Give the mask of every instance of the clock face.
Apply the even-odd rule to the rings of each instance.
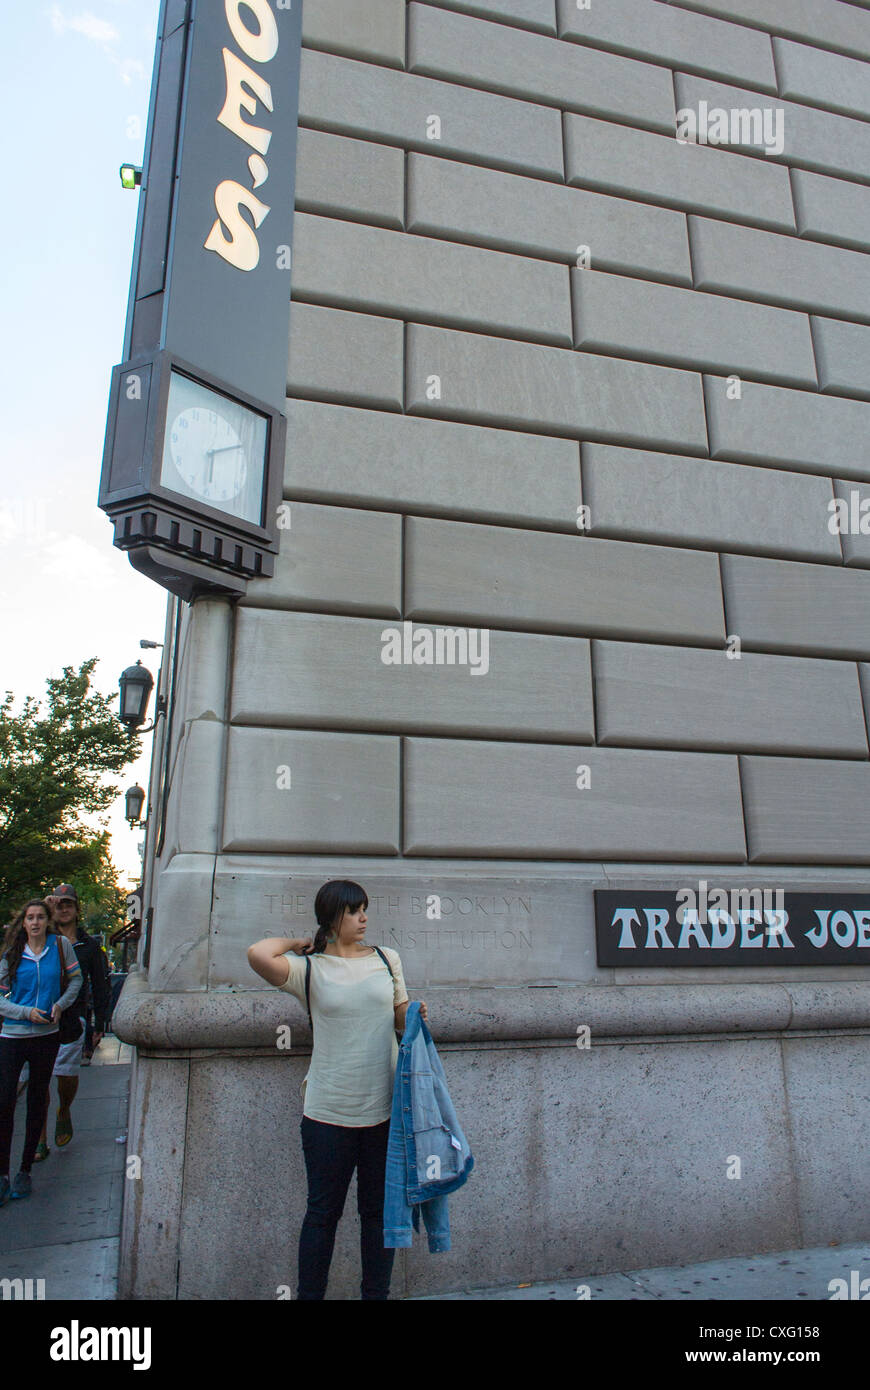
[[[177,415],[170,425],[170,453],[177,469],[194,493],[205,500],[224,507],[236,499],[243,490],[247,475],[247,460],[244,447],[238,435],[224,415],[205,407],[191,407]]]
[[[163,486],[245,521],[261,524],[266,467],[267,422],[264,417],[237,402],[174,371],[171,375],[161,476]]]

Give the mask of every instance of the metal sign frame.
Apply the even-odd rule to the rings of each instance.
[[[302,13],[301,0],[162,0],[125,336],[124,362],[113,370],[99,502],[115,523],[115,544],[129,551],[132,562],[177,594],[191,596],[203,591],[244,592],[244,577],[274,574],[286,446],[286,368],[288,351]],[[259,527],[163,487],[160,481],[169,376],[173,366],[204,386],[265,416],[269,422],[263,513]],[[142,399],[125,400],[123,382],[139,375]],[[164,553],[155,564],[134,552],[156,549]],[[179,560],[180,588],[171,582],[174,552]]]

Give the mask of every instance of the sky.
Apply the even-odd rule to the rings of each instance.
[[[140,651],[139,639],[163,640],[167,594],[131,568],[127,557],[112,545],[112,524],[97,506],[111,369],[121,358],[139,193],[122,190],[117,169],[123,161],[142,164],[159,0],[95,0],[86,4],[29,2],[3,6],[3,82],[0,91],[0,302],[3,328],[0,345],[0,692],[13,691],[18,706],[27,694],[44,699],[46,678],[98,656],[94,683],[103,694],[115,693],[121,671],[141,658],[157,677],[161,651]],[[109,817],[113,858],[123,887],[138,880],[141,833],[126,826],[122,796]],[[124,791],[136,781],[147,788],[152,738],[143,737],[144,757],[115,779]]]

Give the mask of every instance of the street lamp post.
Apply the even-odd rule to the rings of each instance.
[[[146,822],[142,822],[142,811],[146,794],[142,787],[137,784],[127,790],[125,797],[126,806],[125,818],[132,829],[144,826]]]
[[[143,727],[154,682],[153,675],[139,660],[134,666],[127,667],[119,679],[120,693],[119,717],[125,725],[142,733],[152,732],[156,726],[157,721],[165,711],[165,703],[162,697],[158,697],[155,720],[147,727]]]

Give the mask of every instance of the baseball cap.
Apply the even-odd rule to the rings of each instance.
[[[71,899],[78,903],[78,896],[74,887],[69,884],[59,884],[53,891],[52,896],[59,899]]]

